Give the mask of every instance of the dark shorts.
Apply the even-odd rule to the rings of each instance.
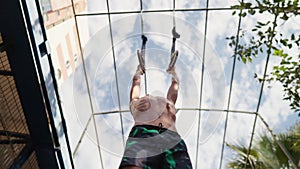
[[[176,132],[163,128],[157,126],[145,125],[141,125],[137,126],[134,126],[131,131],[127,140],[124,154],[119,169],[126,166],[136,166],[145,169],[192,169],[191,162],[187,150],[186,144]]]

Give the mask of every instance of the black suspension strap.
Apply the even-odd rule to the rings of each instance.
[[[141,8],[140,18],[141,20],[141,34],[142,44],[141,51],[137,50],[137,52],[139,63],[144,73],[145,73],[145,54],[146,46],[147,38],[144,34],[144,29],[143,16],[142,1],[143,0],[140,0]]]
[[[175,66],[177,60],[178,54],[178,50],[175,50],[176,45],[176,41],[179,37],[180,39],[180,34],[176,32],[176,28],[175,11],[175,0],[173,0],[173,23],[172,34],[173,38],[172,39],[172,43],[171,52],[170,61],[167,71],[171,69]]]
[[[145,54],[146,46],[147,38],[146,36],[142,34],[141,36],[142,40],[142,44],[141,51],[139,50],[137,50],[137,52],[139,63],[144,73],[145,73]]]

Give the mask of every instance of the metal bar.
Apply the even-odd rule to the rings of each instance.
[[[26,138],[26,139],[30,138],[30,135],[22,133],[14,132],[10,131],[0,130],[0,135],[5,136],[13,137],[22,138]]]
[[[9,140],[6,139],[4,140],[0,140],[0,144],[24,144],[28,143],[28,140],[24,139],[26,140],[22,139],[9,139],[11,140],[7,139]]]
[[[85,127],[79,139],[77,144],[76,145],[76,146],[72,155],[75,156],[77,153],[79,147],[82,142],[84,136],[88,128],[88,126],[90,123],[93,115],[91,114]]]
[[[0,71],[0,75],[7,76],[13,76],[13,73],[11,71],[1,70]]]
[[[222,168],[223,157],[224,153],[225,141],[227,129],[228,122],[229,110],[231,100],[232,88],[234,76],[235,70],[236,60],[236,56],[234,55],[232,70],[231,78],[230,83],[229,93],[227,107],[225,120],[224,129],[223,141],[222,143],[221,154],[219,168],[220,169]],[[239,35],[241,24],[241,14],[240,16],[239,14],[238,27],[236,37],[236,44],[237,44],[238,44],[239,40]],[[234,53],[236,53],[237,49],[237,45],[236,46],[235,47]],[[242,13],[242,8],[240,11],[240,14]],[[242,1],[243,3],[243,0]]]
[[[200,92],[199,107],[200,109],[202,106],[203,88],[204,74],[205,64],[206,46],[207,28],[208,22],[207,24],[208,18],[208,10],[206,10],[205,16],[205,20],[204,37],[203,51],[202,62],[202,67],[200,88]],[[198,120],[197,137],[196,155],[195,166],[196,169],[198,165],[199,145],[200,133],[201,116],[201,112],[199,109],[198,114]],[[206,2],[206,6],[208,9],[209,4],[209,0],[207,0]]]
[[[15,159],[14,161],[9,168],[10,169],[18,169],[22,168],[23,164],[25,163],[32,153],[34,149],[34,148],[33,144],[29,143],[31,144],[26,144],[26,145]]]
[[[40,9],[38,6],[38,1],[34,4],[38,14],[37,16],[31,17],[29,9],[34,2],[27,3],[26,0],[21,0],[22,5],[25,18],[27,24],[28,30],[32,30],[33,31],[28,31],[29,37],[32,44],[32,47],[33,55],[35,59],[36,68],[39,76],[44,77],[43,74],[42,66],[40,62],[37,40],[35,34],[33,30],[34,30],[32,23],[31,24],[32,19],[36,19],[38,22],[38,24],[34,25],[35,27],[39,24],[42,31],[44,30],[42,17]],[[53,113],[51,107],[52,109],[50,98],[47,91],[47,87],[45,79],[41,80],[40,78],[39,83],[40,81],[41,90],[41,94],[44,100],[44,103],[46,108],[45,113],[47,114],[51,130],[51,134],[53,141],[54,146],[56,147],[60,147],[60,144],[57,132],[55,125],[55,122],[53,118]],[[59,164],[62,169],[66,168],[65,167],[64,163],[62,163],[63,159],[61,151],[57,151],[56,154],[58,159],[60,163]],[[44,33],[43,39],[44,41],[46,40],[45,35],[46,37],[45,32],[41,32]],[[54,151],[54,147],[50,147],[48,148],[53,150],[51,151]]]
[[[147,81],[146,66],[146,51],[145,47],[144,49],[142,48],[146,46],[146,43],[145,46],[143,45],[142,44],[141,53],[143,53],[144,59],[143,57],[145,71],[144,74],[145,92],[146,95],[147,93]],[[144,21],[142,16],[143,12],[143,2],[144,1],[140,0],[140,11],[139,11],[141,19],[141,34],[144,35]]]
[[[8,44],[2,43],[4,44],[0,44],[0,52],[2,52],[6,50],[7,50],[8,46]]]
[[[55,70],[54,68],[52,59],[51,54],[48,54],[47,57],[51,75],[53,80],[52,80],[54,91],[56,98],[57,102],[57,106],[58,106],[61,119],[61,122],[63,130],[65,134],[64,134],[68,152],[69,158],[72,168],[73,169],[75,168],[71,151],[70,143],[67,128],[66,121],[64,117],[63,110],[61,103],[60,98],[57,81],[56,82],[55,74]],[[45,26],[42,14],[42,9],[40,5],[40,1],[36,1],[36,4],[39,17],[38,17],[40,24],[44,26],[42,26],[41,25],[42,34],[43,37],[45,42],[47,42],[47,38]]]
[[[106,15],[110,14],[110,15],[127,14],[137,14],[141,12],[140,10],[136,10],[134,11],[128,11],[116,12],[112,12],[106,13],[108,12],[103,12],[85,13],[75,14],[75,16],[87,16],[102,15]],[[229,7],[227,8],[200,8],[182,9],[176,9],[175,8],[175,12],[186,12],[203,11],[211,11],[228,10],[236,10]],[[154,13],[158,12],[159,13],[166,13],[173,12],[174,10],[172,9],[165,9],[160,10],[143,10],[143,13]]]
[[[175,7],[176,9],[175,5],[175,3],[176,5],[175,0],[173,0],[173,27],[176,27],[176,24],[175,15],[176,14]]]
[[[79,35],[79,31],[77,18],[76,16],[75,5],[73,0],[71,0],[73,14],[75,17],[74,16],[75,22],[76,32],[79,45],[80,49],[80,56],[82,63],[85,77],[84,77],[88,95],[91,111],[92,111],[91,114],[94,124],[94,128],[96,137],[97,147],[99,155],[101,166],[102,169],[104,168],[103,161],[102,157],[100,144],[97,127],[96,126],[96,121],[94,115],[93,116],[94,111],[94,107],[92,101],[90,87],[88,80],[87,73],[86,64],[84,58],[82,49],[81,40]]]
[[[256,112],[245,111],[235,110],[230,110],[218,109],[214,109],[198,108],[177,108],[177,111],[185,110],[190,111],[208,111],[213,112],[211,111],[218,112],[227,112],[232,113],[249,114],[256,114]],[[99,112],[93,114],[96,115],[106,115],[108,114],[121,113],[119,112],[123,113],[130,112],[130,111],[128,108],[127,110],[115,111]]]
[[[248,114],[256,114],[256,112],[245,111],[237,110],[231,110],[217,109],[213,109],[199,108],[201,109],[197,108],[177,108],[178,112],[180,110],[193,110],[206,111],[223,112],[235,113]]]
[[[212,11],[222,11],[229,10],[227,11],[236,10],[229,7],[223,7],[225,8],[220,7],[218,8],[197,8],[181,9],[179,8],[175,9],[175,13],[176,12],[188,12],[203,11],[207,11],[205,10]],[[113,15],[124,14],[135,14],[140,13],[140,10],[134,10],[132,11],[128,11],[110,12],[109,14]],[[106,12],[94,12],[92,13],[85,13],[75,14],[75,16],[85,16],[102,15],[108,15],[108,13]],[[172,9],[162,9],[160,10],[144,10],[143,13],[153,13],[157,12],[162,13],[173,12],[174,10]],[[247,9],[259,9],[258,7],[254,7],[252,8],[244,8]],[[299,10],[300,8],[296,8]]]
[[[285,147],[277,138],[276,134],[274,134],[274,133],[270,128],[268,124],[260,114],[257,114],[257,115],[261,120],[266,127],[267,129],[268,130],[275,141],[286,156],[292,164],[295,169],[299,169],[299,166],[298,168],[297,163]]]
[[[110,1],[106,0],[107,7],[108,13],[108,17],[110,33],[112,49],[113,58],[114,66],[115,75],[116,83],[117,94],[119,110],[121,110],[121,104],[120,97],[118,76],[116,65],[116,61],[114,45],[112,30],[112,26],[110,13],[109,2]],[[122,138],[123,142],[123,146],[125,146],[124,130],[123,125],[122,113],[119,113],[121,126]]]
[[[260,105],[263,91],[265,81],[263,79],[262,84],[260,90],[260,91],[257,107],[256,111],[257,113],[255,116],[255,117],[252,130],[249,146],[247,152],[247,156],[245,165],[245,169],[247,168],[248,160],[250,153],[252,145],[252,143],[254,136],[256,125],[258,113]],[[268,51],[267,57],[265,65],[265,68],[263,77],[266,77],[268,65],[271,53],[271,47],[274,35],[273,37],[271,37],[269,46]],[[276,23],[278,15],[275,15],[275,17],[273,23],[275,22]],[[272,29],[274,32],[276,27],[276,26],[274,25]]]
[[[142,15],[143,11],[143,5],[142,0],[140,0],[140,14],[141,28],[141,34],[144,35],[144,30],[143,23],[143,19]]]
[[[93,114],[95,115],[104,115],[117,113],[121,113],[130,112],[130,110],[118,110],[114,111],[102,112],[97,112]]]
[[[40,60],[39,56],[39,52],[37,47],[38,45],[36,42],[35,35],[33,31],[34,29],[32,24],[31,23],[31,17],[29,9],[28,9],[26,0],[22,0],[23,9],[27,26],[29,30],[33,30],[28,32],[32,46],[33,55],[36,61],[36,66],[37,72],[39,76],[43,77],[43,72],[41,64],[39,61]],[[49,120],[50,125],[53,131],[51,132],[53,133],[52,135],[55,146],[59,147],[60,145],[58,139],[58,135],[56,130],[54,121],[51,110],[50,99],[48,96],[47,89],[46,85],[47,86],[45,81],[40,79],[39,81],[41,84],[41,93],[43,97],[44,101],[45,99],[44,104],[48,111],[45,111],[48,113],[48,117],[50,114]]]

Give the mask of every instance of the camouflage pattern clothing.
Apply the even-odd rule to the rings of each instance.
[[[178,133],[158,126],[146,125],[139,125],[133,127],[129,135],[126,145],[124,155],[121,162],[119,169],[126,166],[137,166],[144,169],[192,169],[191,161],[190,160],[185,142],[182,140]]]

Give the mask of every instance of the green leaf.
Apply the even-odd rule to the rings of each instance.
[[[280,39],[280,42],[283,44],[281,45],[287,46],[287,40],[285,39]]]
[[[295,40],[295,35],[293,33],[291,36],[291,40]]]
[[[292,66],[295,66],[299,63],[297,62],[290,62],[294,65]],[[300,70],[300,69],[299,68],[299,70]],[[299,71],[299,73],[300,73],[300,72]]]
[[[248,14],[245,12],[242,13],[240,13],[239,16],[244,17]]]
[[[289,64],[291,63],[285,60],[282,60],[280,64],[284,65]],[[281,66],[280,69],[280,70],[284,70],[282,71],[286,70],[286,67]]]
[[[282,66],[280,66],[279,69],[284,72],[286,69],[286,67]],[[281,64],[282,64],[282,63],[281,62]]]
[[[298,2],[298,0],[294,0],[293,2],[293,6],[297,7],[298,5],[299,0]]]
[[[282,50],[274,50],[274,55],[277,56],[281,56]]]
[[[257,73],[254,73],[254,78],[257,78],[258,77]]]
[[[243,63],[246,64],[247,60],[246,57],[243,57],[241,58]]]
[[[250,8],[252,4],[248,2],[246,4],[245,2],[245,7],[248,8]]]
[[[265,26],[265,24],[263,23],[258,21],[257,23],[258,25]]]
[[[239,5],[235,5],[231,6],[231,9],[242,9],[243,7]]]
[[[275,4],[276,3],[284,2],[284,0],[274,0]]]
[[[252,58],[250,57],[248,57],[248,62],[252,63]]]
[[[248,12],[249,14],[253,15],[257,12],[255,10],[251,9],[249,9]]]
[[[234,11],[233,10],[232,15],[235,15],[236,13],[236,11]]]
[[[285,12],[284,15],[280,18],[284,20],[285,20],[285,21],[289,19],[289,18]]]

